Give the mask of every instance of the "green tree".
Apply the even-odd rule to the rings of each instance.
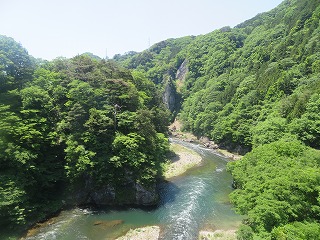
[[[319,144],[320,140],[320,118],[319,114],[320,110],[320,94],[315,94],[313,95],[312,95],[309,101],[306,106],[306,110],[304,114],[300,118],[296,119],[291,123],[290,128],[292,132],[298,136],[298,138],[310,146],[317,148],[319,148],[320,146]]]
[[[292,141],[279,140],[279,141],[257,147],[249,153],[240,161],[229,163],[228,168],[231,172],[234,178],[234,184],[237,188],[230,196],[232,201],[235,205],[238,212],[248,216],[246,223],[251,227],[255,234],[262,236],[270,235],[273,229],[295,222],[312,221],[319,219],[320,210],[319,193],[319,165],[320,155],[319,151],[307,147],[296,140]]]
[[[31,80],[32,75],[34,68],[34,66],[27,52],[21,45],[16,42],[11,38],[4,36],[0,36],[0,72],[1,70],[0,77],[0,93],[18,88],[21,89],[25,83]]]

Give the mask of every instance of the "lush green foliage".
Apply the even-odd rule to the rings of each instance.
[[[32,71],[33,73],[33,64],[31,60],[28,55],[27,51],[23,48],[11,38],[6,37],[4,36],[0,36],[0,92],[3,93],[9,90],[12,90],[17,88],[21,89],[24,83],[31,79]]]
[[[319,228],[320,212],[320,200],[319,196],[320,188],[320,152],[302,144],[298,140],[292,141],[279,140],[279,141],[257,147],[250,152],[240,161],[233,162],[228,165],[229,171],[231,171],[237,188],[231,195],[231,201],[236,205],[237,211],[241,214],[247,215],[246,224],[251,227],[245,231],[242,229],[241,234],[252,231],[252,235],[257,234],[263,239],[270,239],[271,235],[275,239],[293,239],[289,236],[294,235],[300,239],[318,239],[320,236]],[[300,231],[306,225],[310,226],[310,230]],[[318,229],[315,233],[311,229]],[[302,237],[305,235],[310,235],[310,237]],[[300,233],[295,235],[295,231]]]
[[[143,73],[137,71],[133,73],[119,66],[112,61],[96,60],[86,54],[69,59],[58,59],[35,66],[25,50],[11,38],[0,36],[0,68],[1,72],[0,109],[0,222],[2,230],[26,225],[56,211],[61,207],[64,191],[67,187],[81,185],[89,179],[95,187],[108,184],[116,189],[119,184],[129,181],[148,187],[153,185],[162,172],[161,166],[168,148],[168,141],[165,136],[169,115],[155,86]]]
[[[319,60],[319,44],[316,40],[319,36],[319,15],[320,9],[315,1],[286,1],[276,9],[268,13],[262,14],[228,31],[219,30],[201,37],[190,46],[191,50],[198,49],[203,50],[197,58],[193,55],[189,55],[190,73],[185,85],[185,93],[186,99],[181,117],[186,123],[186,128],[200,135],[207,135],[219,143],[233,149],[239,146],[245,151],[250,150],[253,145],[260,144],[258,139],[264,139],[259,128],[269,128],[266,126],[284,117],[277,129],[272,130],[274,135],[280,134],[285,131],[292,132],[291,124],[287,130],[286,125],[300,118],[305,112],[305,107],[313,94],[319,93],[319,71],[317,67]],[[305,142],[317,137],[316,130],[306,133],[300,128],[299,138]],[[290,11],[294,12],[293,19],[284,18]],[[313,142],[313,147],[319,147],[318,143]],[[288,22],[296,24],[289,28]],[[252,126],[258,126],[255,130],[251,132]],[[264,134],[271,134],[266,130]],[[266,139],[271,137],[266,135]]]
[[[140,53],[132,52],[114,57],[114,61],[97,60],[90,53],[70,59],[58,59],[35,66],[24,49],[10,38],[0,36],[0,162],[1,166],[0,207],[0,225],[21,224],[34,217],[35,212],[45,213],[44,204],[59,203],[57,197],[52,197],[52,192],[60,192],[64,185],[78,182],[89,176],[98,184],[106,181],[116,185],[128,176],[138,183],[149,185],[161,171],[160,164],[167,147],[165,135],[168,113],[161,103],[161,93],[169,84],[183,101],[179,117],[184,123],[184,128],[199,136],[206,135],[222,146],[241,153],[248,153],[243,160],[230,164],[229,169],[234,176],[237,189],[230,197],[239,212],[249,217],[238,233],[238,239],[319,239],[319,178],[319,155],[320,141],[320,6],[318,0],[286,0],[274,10],[261,14],[233,28],[225,27],[205,35],[165,40]],[[182,78],[176,76],[177,71],[183,63],[187,65],[187,75]],[[114,63],[133,69],[132,73]],[[59,208],[59,204],[54,204],[50,212]]]
[[[208,34],[190,38],[172,39],[162,42],[139,54],[133,53],[123,56],[116,56],[116,60],[128,67],[145,70],[150,78],[156,83],[161,83],[167,74],[175,79],[176,72],[182,62],[187,61],[189,72],[181,88],[179,85],[184,101],[180,117],[183,121],[185,129],[191,131],[200,136],[204,134],[223,146],[244,153],[250,151],[253,147],[279,137],[284,132],[292,133],[304,142],[318,148],[319,146],[317,127],[317,123],[305,123],[305,118],[311,119],[310,115],[304,115],[309,101],[313,101],[312,96],[320,93],[319,82],[320,61],[319,28],[320,10],[318,1],[314,0],[308,1],[286,0],[278,7],[270,12],[261,14],[233,28],[225,27]],[[265,129],[270,129],[272,133],[265,138],[260,134]],[[268,127],[272,122],[278,125]],[[303,121],[306,126],[300,126]],[[310,124],[311,129],[307,130]],[[163,66],[163,70],[158,69]]]
[[[319,153],[311,148],[320,149],[320,29],[320,5],[318,0],[286,0],[270,12],[261,14],[233,28],[227,27],[190,39],[183,38],[173,40],[178,46],[173,49],[161,44],[156,45],[164,50],[152,51],[153,48],[139,54],[133,53],[117,59],[124,64],[133,68],[143,69],[159,84],[167,73],[175,80],[175,74],[182,62],[187,62],[188,74],[183,81],[176,79],[177,90],[181,92],[183,100],[182,109],[178,117],[183,121],[185,130],[191,131],[199,136],[208,136],[222,147],[241,153],[253,152],[247,155],[244,160],[229,167],[235,178],[235,183],[238,188],[232,195],[232,199],[239,212],[249,215],[247,225],[242,226],[239,231],[239,239],[269,239],[319,239]],[[157,68],[163,63],[166,71]],[[170,69],[168,62],[172,63]]]
[[[175,82],[177,71],[185,59],[184,54],[189,44],[193,41],[194,37],[189,36],[177,39],[168,39],[152,46],[147,50],[143,51],[142,53],[130,52],[123,55],[115,55],[113,59],[127,68],[137,70],[144,73],[151,80],[152,80],[163,95],[165,91],[170,89],[170,93],[175,100],[173,105],[166,104],[171,112],[171,119],[175,118],[181,107],[181,93],[177,92],[177,90],[179,83]]]
[[[143,72],[146,72],[147,77],[157,84],[163,83],[165,76],[169,76],[175,78],[176,71],[184,60],[183,52],[184,52],[186,47],[191,43],[194,37],[182,37],[184,38],[172,39],[168,39],[152,46],[147,50],[140,53],[133,52],[129,52],[123,55],[115,55],[113,59],[129,69],[136,69]]]

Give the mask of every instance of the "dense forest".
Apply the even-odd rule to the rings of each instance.
[[[175,104],[172,114],[183,122],[185,130],[190,131],[199,136],[207,136],[221,147],[245,155],[243,159],[229,164],[229,171],[233,174],[235,190],[230,197],[238,212],[247,216],[238,232],[238,239],[320,239],[320,231],[320,76],[320,2],[316,0],[285,0],[275,9],[261,14],[234,27],[225,27],[204,35],[165,40],[140,53],[131,52],[124,55],[115,55],[114,60],[126,67],[143,72],[157,84],[161,84],[163,93],[169,83],[179,104]]]
[[[49,62],[35,59],[29,55],[25,49],[11,38],[0,35],[0,193],[0,223],[1,233],[5,230],[13,232],[40,220],[66,206],[76,204],[125,204],[148,205],[156,203],[155,182],[162,174],[162,164],[165,160],[165,155],[168,149],[167,129],[169,113],[162,102],[161,95],[154,84],[138,71],[131,72],[117,65],[114,61],[98,60],[87,54],[77,56],[71,59],[59,58]]]
[[[238,232],[238,239],[320,239],[320,40],[320,0],[284,0],[277,8],[261,14],[234,27],[224,27],[204,35],[165,40],[140,53],[131,52],[115,55],[112,60],[99,59],[91,54],[83,54],[70,59],[60,58],[50,61],[35,59],[19,44],[9,37],[0,35],[0,229],[20,229],[70,204],[80,203],[101,204],[101,188],[108,196],[109,201],[115,204],[153,204],[157,196],[147,200],[140,195],[153,195],[155,182],[162,173],[162,167],[168,147],[166,133],[169,120],[178,119],[183,122],[184,129],[198,136],[207,136],[221,147],[245,155],[242,159],[228,164],[228,170],[233,174],[235,191],[229,196],[237,211],[246,216]]]

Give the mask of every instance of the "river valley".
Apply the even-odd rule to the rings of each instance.
[[[197,239],[199,231],[203,229],[209,229],[213,230],[220,229],[224,230],[237,228],[242,218],[233,211],[228,199],[228,195],[232,190],[231,184],[233,179],[230,174],[226,172],[226,164],[229,160],[209,150],[194,144],[173,140],[174,142],[182,145],[195,151],[201,155],[203,159],[203,164],[199,167],[191,169],[181,176],[172,179],[168,182],[164,182],[159,186],[160,196],[160,203],[158,208],[154,209],[143,210],[138,208],[93,210],[87,209],[75,209],[61,212],[60,215],[53,219],[52,223],[38,229],[35,235],[27,238],[28,240],[51,239],[63,240],[84,239],[96,240],[105,239],[114,239],[124,234],[130,229],[153,225],[157,225],[161,227],[160,238],[165,240],[178,239],[188,240]]]

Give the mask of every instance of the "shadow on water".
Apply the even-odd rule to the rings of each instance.
[[[164,181],[158,184],[158,191],[160,196],[160,200],[159,205],[160,208],[165,205],[170,203],[175,202],[176,198],[177,197],[180,191],[179,187],[175,184],[172,182],[168,181]]]

